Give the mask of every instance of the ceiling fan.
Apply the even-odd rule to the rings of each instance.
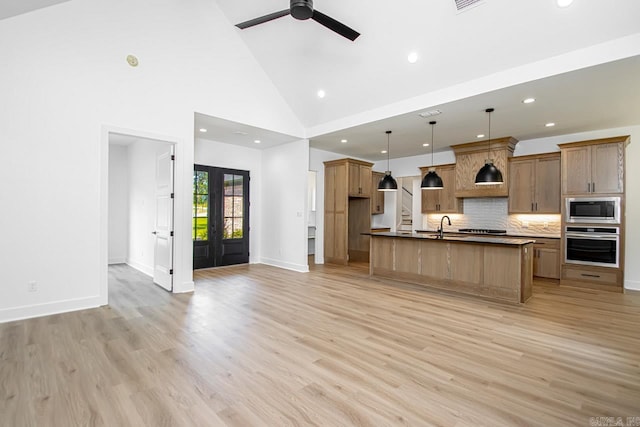
[[[312,0],[290,0],[290,8],[237,24],[236,27],[244,29],[260,24],[288,15],[290,15],[299,20],[306,20],[310,18],[333,31],[350,40],[353,41],[361,34],[334,19],[314,9]]]

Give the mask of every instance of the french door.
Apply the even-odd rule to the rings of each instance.
[[[249,171],[222,168],[200,165],[194,165],[193,203],[193,225],[194,269],[246,263],[249,261]]]

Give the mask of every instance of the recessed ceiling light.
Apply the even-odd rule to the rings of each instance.
[[[483,138],[486,136],[483,134],[479,134],[478,133],[477,138]]]
[[[547,127],[551,127],[555,126],[555,123],[551,122],[547,123],[544,125]]]
[[[412,52],[408,55],[407,59],[409,63],[416,63],[418,59],[418,55],[417,52]]]
[[[557,5],[562,8],[570,6],[572,4],[573,0],[557,0]]]
[[[259,144],[262,142],[259,140],[254,140],[254,143]]]
[[[238,135],[248,135],[248,133],[247,132],[239,131],[234,131],[233,134]]]
[[[205,128],[201,128],[198,130],[202,133],[206,133],[207,131],[207,129]]]
[[[383,150],[382,149],[381,154],[386,154],[387,152],[387,150]]]
[[[317,95],[320,98],[324,98],[326,95],[325,91],[321,89],[322,90],[318,90]]]
[[[429,145],[429,143],[423,143],[423,145],[422,143],[423,147],[428,147]]]
[[[342,138],[341,143],[343,143],[343,144],[348,142],[348,140],[347,139],[343,139]]]
[[[522,102],[526,104],[532,103],[536,101],[536,99],[534,98],[527,98],[522,101]]]

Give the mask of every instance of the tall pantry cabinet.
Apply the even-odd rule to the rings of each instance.
[[[371,218],[372,168],[374,164],[354,159],[340,159],[332,161],[325,162],[325,186],[324,227],[324,250],[325,262],[345,265],[350,261],[369,261],[369,236],[361,234],[370,231]]]

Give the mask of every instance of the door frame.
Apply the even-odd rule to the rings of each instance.
[[[206,171],[208,175],[209,204],[208,215],[208,246],[211,251],[212,263],[214,265],[199,268],[212,268],[234,264],[223,264],[224,250],[220,253],[217,249],[223,249],[225,239],[221,237],[221,233],[224,226],[224,216],[223,212],[224,200],[224,196],[221,192],[217,197],[213,197],[216,190],[219,190],[218,185],[222,187],[225,174],[241,175],[245,178],[243,185],[243,196],[244,200],[243,209],[243,245],[246,252],[246,263],[250,263],[250,210],[251,172],[250,170],[200,164],[194,164],[194,176],[197,171]],[[194,249],[193,261],[194,259],[194,270],[196,269],[195,264],[196,258]],[[211,230],[215,227],[215,232]]]
[[[182,138],[143,131],[107,125],[102,125],[100,136],[100,150],[99,167],[100,181],[99,236],[100,246],[98,262],[99,274],[99,305],[108,305],[108,212],[109,146],[110,134],[119,134],[167,143],[174,145],[176,158],[174,176],[174,189],[175,193],[174,206],[174,258],[173,293],[193,292],[194,288],[192,264],[192,244],[190,230],[192,196],[190,192],[193,178],[185,179],[185,172],[191,178],[193,167],[193,141],[188,148],[189,141]]]

